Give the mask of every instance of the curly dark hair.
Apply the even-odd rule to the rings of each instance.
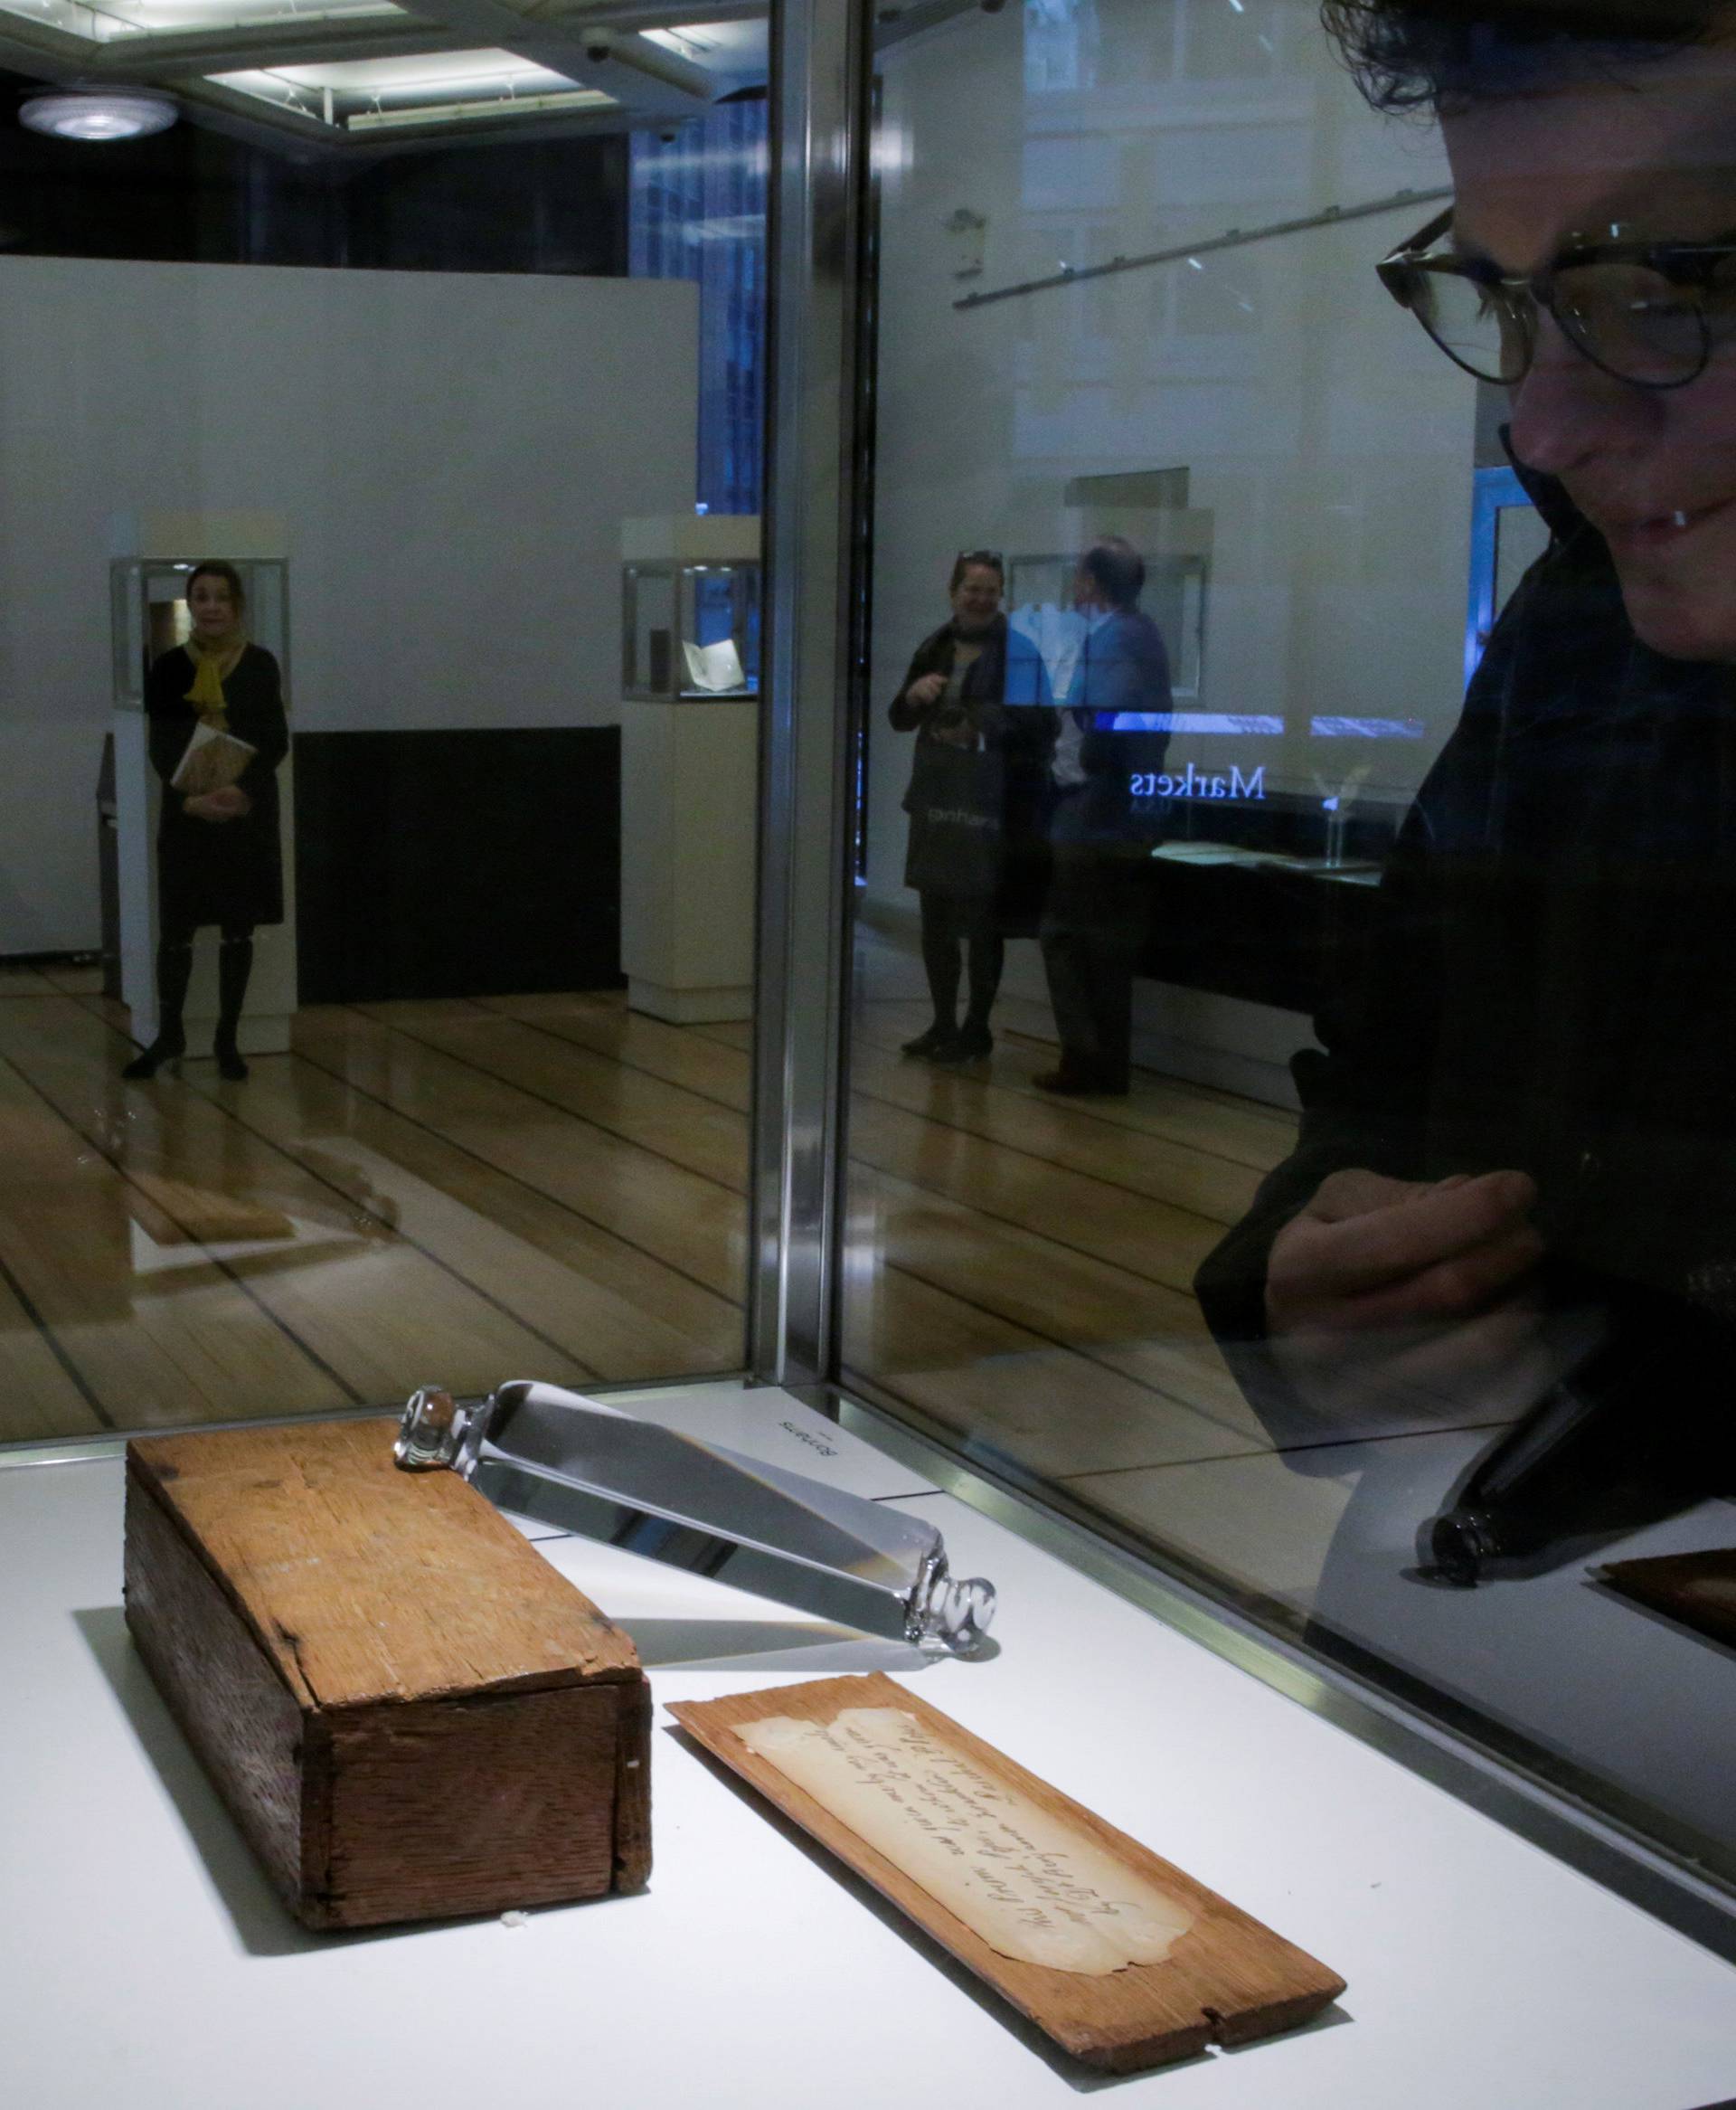
[[[1706,40],[1721,21],[1732,19],[1731,0],[1322,0],[1322,19],[1371,104],[1384,111],[1446,109],[1486,98],[1534,92],[1565,71],[1622,71],[1671,49]]]

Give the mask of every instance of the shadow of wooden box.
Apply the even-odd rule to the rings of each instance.
[[[169,1436],[127,1445],[125,1613],[132,1635],[166,1702],[289,1909],[309,1928],[337,1929],[546,1905],[643,1888],[649,1877],[649,1688],[631,1642],[555,1571],[483,1497],[450,1472],[403,1473],[392,1462],[393,1422],[373,1420]]]

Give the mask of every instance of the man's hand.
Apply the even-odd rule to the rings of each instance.
[[[1514,1170],[1410,1183],[1360,1169],[1333,1174],[1274,1243],[1266,1297],[1272,1362],[1294,1392],[1345,1436],[1376,1434],[1420,1424],[1504,1421],[1523,1415],[1590,1346],[1587,1315],[1539,1310],[1526,1281],[1544,1251],[1528,1214],[1537,1199],[1534,1182]]]
[[[944,695],[947,685],[946,677],[938,673],[930,673],[910,685],[905,693],[906,702],[924,709],[931,708]]]
[[[1543,1256],[1543,1244],[1529,1219],[1537,1192],[1532,1178],[1517,1170],[1455,1176],[1435,1183],[1401,1181],[1361,1169],[1332,1174],[1273,1243],[1265,1303],[1271,1335],[1351,1333],[1462,1322],[1508,1296]]]

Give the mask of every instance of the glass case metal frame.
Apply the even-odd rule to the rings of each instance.
[[[769,396],[758,981],[752,1170],[750,1367],[753,1379],[787,1386],[849,1417],[858,1414],[838,1390],[835,1307],[841,1282],[841,1160],[845,1096],[853,675],[865,584],[868,457],[860,400],[863,283],[858,275],[868,222],[870,10],[864,0],[772,0],[774,175],[770,251]],[[1482,1722],[1448,1720],[1439,1708],[1290,1642],[1229,1601],[1222,1587],[1117,1536],[1050,1485],[1031,1485],[922,1443],[904,1413],[873,1432],[894,1452],[902,1441],[945,1489],[1067,1550],[1068,1557],[1297,1700],[1378,1745],[1398,1738],[1413,1763],[1428,1753],[1489,1780],[1491,1795],[1519,1799],[1558,1851],[1577,1840],[1601,1880],[1622,1882],[1656,1909],[1730,1908],[1695,1871],[1577,1799],[1539,1755],[1502,1749]],[[117,693],[132,690],[144,641],[117,622]]]
[[[835,1301],[844,1278],[841,1241],[848,983],[846,883],[852,844],[853,673],[869,590],[873,412],[863,396],[863,319],[873,298],[859,260],[872,251],[870,65],[873,13],[864,1],[772,0],[770,308],[766,633],[768,709],[764,719],[750,1343],[752,1377],[793,1386],[847,1419],[860,1411],[837,1382]],[[1729,1939],[1730,1888],[1625,1813],[1595,1805],[1547,1751],[1517,1746],[1489,1719],[1367,1666],[1328,1657],[1277,1630],[1226,1583],[1115,1530],[1050,1484],[963,1458],[945,1431],[914,1429],[907,1408],[873,1400],[875,1435],[897,1451],[901,1430],[942,1486],[1024,1529],[1063,1539],[1078,1564],[1249,1670],[1368,1741],[1444,1776],[1472,1799],[1702,1938]]]

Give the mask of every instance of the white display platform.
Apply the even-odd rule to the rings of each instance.
[[[622,843],[621,958],[632,1008],[679,1025],[744,1020],[752,1017],[760,709],[758,698],[676,702],[627,701],[622,705]]]
[[[490,2101],[530,2110],[676,2104],[687,2110],[882,2110],[898,2104],[1023,2110],[1108,2084],[1060,2060],[994,2000],[660,1721],[654,1741],[654,1878],[646,1896],[535,1913],[520,1927],[492,1919],[336,1937],[307,1935],[282,1911],[164,1709],[126,1634],[119,1606],[121,1464],[111,1458],[0,1469],[0,2099],[26,2110],[466,2109]],[[1115,2084],[1117,2101],[1184,2110],[1696,2110],[1736,2095],[1736,1970],[1334,1727],[772,1390],[712,1387],[620,1396],[661,1420],[714,1424],[721,1439],[910,1506],[944,1528],[958,1570],[987,1574],[1002,1593],[994,1660],[926,1667],[905,1649],[821,1628],[779,1607],[571,1538],[538,1543],[636,1636],[661,1700],[708,1698],[804,1675],[881,1667],[1344,1973],[1345,1998],[1304,2031]]]

